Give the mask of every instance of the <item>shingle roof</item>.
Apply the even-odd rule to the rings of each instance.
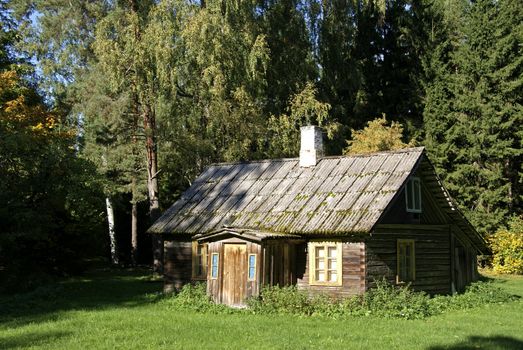
[[[423,147],[363,155],[322,158],[315,167],[305,168],[299,166],[299,159],[271,160],[232,164],[221,164],[209,166],[182,195],[147,231],[154,233],[189,234],[206,233],[226,227],[231,227],[294,234],[334,234],[363,233],[371,231],[388,205],[416,167],[424,152]]]

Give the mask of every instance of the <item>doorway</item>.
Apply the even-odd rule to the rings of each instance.
[[[246,244],[224,244],[223,280],[222,289],[222,303],[229,305],[243,305],[244,303],[246,284],[246,270],[247,272],[246,264],[247,260],[246,253]]]

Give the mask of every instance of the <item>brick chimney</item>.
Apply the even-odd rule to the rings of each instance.
[[[312,167],[316,165],[319,159],[324,155],[323,145],[323,141],[322,128],[315,126],[304,126],[300,128],[301,134],[300,159],[300,167]]]

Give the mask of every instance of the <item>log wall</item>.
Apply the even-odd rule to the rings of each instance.
[[[262,285],[281,286],[291,285],[296,283],[296,245],[291,243],[279,240],[265,242],[263,247],[264,265],[262,280]]]
[[[412,289],[425,291],[430,294],[448,294],[451,290],[451,262],[450,229],[448,225],[419,226],[398,225],[397,229],[390,224],[388,227],[377,228],[370,238],[366,242],[366,254],[367,268],[366,273],[367,289],[375,286],[375,281],[384,277],[391,283],[396,284],[397,262],[397,239],[413,239],[415,243],[415,281],[411,282]]]
[[[183,285],[190,282],[192,270],[192,243],[189,241],[164,241],[164,292],[170,292],[181,289]]]
[[[305,244],[300,246],[301,250],[297,251],[297,272],[302,271],[304,272],[298,276],[296,283],[299,289],[307,290],[312,294],[326,294],[335,297],[343,297],[360,294],[365,291],[365,258],[365,244],[362,242],[343,242],[342,247],[342,286],[309,285],[309,267],[308,258]]]

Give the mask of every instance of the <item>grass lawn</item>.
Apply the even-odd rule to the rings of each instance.
[[[271,316],[248,314],[204,314],[191,311],[178,311],[169,309],[167,303],[153,295],[161,290],[161,283],[148,281],[145,271],[98,271],[82,279],[71,279],[52,287],[42,289],[35,293],[10,297],[0,297],[0,349],[31,348],[54,349],[191,349],[212,348],[315,349],[335,348],[344,349],[523,349],[523,299],[508,303],[488,305],[463,311],[455,311],[423,320],[394,320],[366,317],[337,320],[314,317]],[[514,294],[523,296],[523,277],[511,276],[507,277],[495,277],[495,283]]]

